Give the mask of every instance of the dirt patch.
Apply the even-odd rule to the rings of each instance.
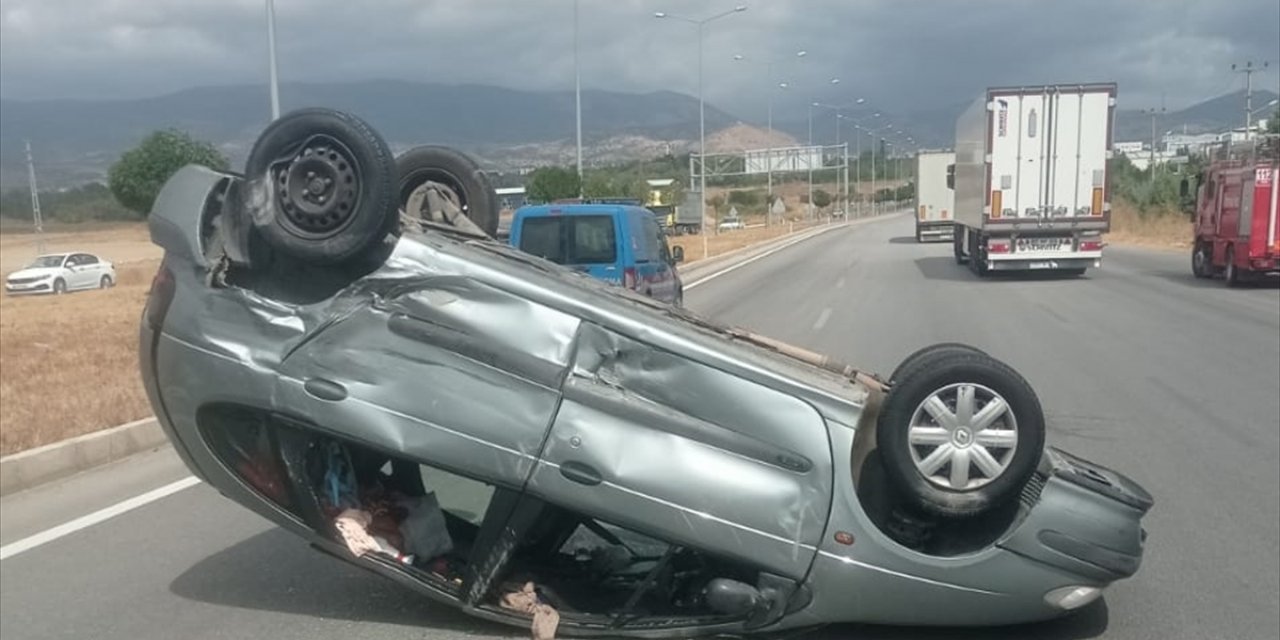
[[[139,320],[158,259],[117,265],[119,283],[111,289],[86,291],[59,296],[5,297],[0,302],[0,385],[0,453],[7,454],[113,426],[152,415],[140,380],[137,350]]]
[[[1175,211],[1150,211],[1144,214],[1125,202],[1113,203],[1111,218],[1111,231],[1106,236],[1107,241],[1114,244],[1140,246],[1174,251],[1190,249],[1193,237],[1193,226],[1188,216]]]

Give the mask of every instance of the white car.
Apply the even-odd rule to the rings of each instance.
[[[116,281],[116,272],[112,263],[87,253],[61,253],[41,256],[22,269],[8,275],[5,284],[5,291],[10,295],[48,293],[61,294],[69,291],[112,287]]]
[[[719,231],[744,229],[746,224],[739,218],[726,218],[717,226]]]

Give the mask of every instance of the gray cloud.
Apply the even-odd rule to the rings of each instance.
[[[1074,0],[1070,2],[1015,0],[918,0],[911,2],[828,0],[745,0],[749,10],[708,25],[705,43],[706,95],[717,105],[745,118],[763,119],[767,93],[774,90],[780,117],[796,117],[810,100],[837,101],[863,97],[887,110],[923,110],[968,99],[986,85],[1117,80],[1124,107],[1147,107],[1165,98],[1172,109],[1243,86],[1241,77],[1229,71],[1232,62],[1271,60],[1269,71],[1255,75],[1256,86],[1276,90],[1280,73],[1280,4],[1272,0]],[[130,97],[159,94],[197,85],[264,82],[265,76],[264,0],[5,0],[0,10],[0,94],[9,99]],[[284,80],[323,81],[377,78],[488,84],[530,89],[570,89],[573,81],[573,3],[569,0],[276,0],[281,73]],[[678,0],[582,0],[581,61],[584,86],[629,91],[673,90],[693,94],[697,89],[696,26],[651,17],[657,9],[697,18],[730,8],[734,2]],[[783,57],[801,48],[809,54],[778,68],[792,88],[785,92],[772,88],[760,61],[771,55]]]

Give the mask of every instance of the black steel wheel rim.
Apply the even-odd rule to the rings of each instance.
[[[360,203],[361,177],[358,164],[351,150],[344,144],[331,136],[317,135],[308,139],[291,154],[278,160],[273,166],[272,174],[277,184],[275,191],[278,206],[286,227],[293,233],[305,238],[327,238],[343,230],[352,220]]]

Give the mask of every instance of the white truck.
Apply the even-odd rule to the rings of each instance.
[[[915,235],[917,242],[924,242],[928,239],[941,240],[953,240],[954,191],[947,185],[948,167],[955,164],[955,154],[951,152],[921,152],[916,155],[915,222]]]
[[[997,270],[1050,270],[1073,275],[1083,274],[1087,268],[1100,266],[1103,246],[1102,234],[1109,231],[1110,211],[1107,166],[1112,154],[1112,137],[1117,87],[1112,83],[987,89],[956,121],[955,163],[946,178],[955,195],[954,255],[958,264],[966,263],[980,277]]]

